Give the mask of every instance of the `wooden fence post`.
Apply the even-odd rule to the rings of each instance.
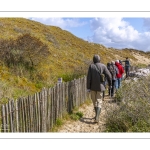
[[[16,115],[15,113],[16,119],[16,132],[19,132],[19,124],[18,111],[18,100],[16,100],[15,103],[15,111]]]
[[[53,119],[53,123],[55,124],[56,123],[57,113],[56,115],[57,111],[57,99],[56,88],[57,88],[55,84],[53,91],[54,93],[53,97],[54,96],[53,102],[54,106],[53,104],[54,107],[53,116],[54,114]]]
[[[30,132],[34,132],[34,128],[33,115],[33,96],[29,96],[29,102],[30,116]]]
[[[38,127],[37,131],[40,132],[41,132],[41,113],[40,109],[41,111],[40,105],[41,101],[40,100],[40,93],[39,92],[35,95],[37,95],[37,103],[38,117]]]
[[[65,102],[66,104],[65,99],[66,101],[65,88],[66,84],[64,83],[62,83],[62,115],[63,117],[66,113],[66,107]]]
[[[48,132],[51,128],[50,123],[51,107],[51,91],[50,87],[47,91],[47,117],[46,115],[47,121],[47,126],[46,124],[47,127]]]
[[[48,103],[48,91],[47,93],[48,89],[44,88],[44,105],[45,103],[44,108],[45,113],[44,111],[44,113],[45,117],[44,115],[45,119],[44,124],[45,122],[44,126],[45,124],[45,130],[44,128],[45,131],[43,132],[47,132],[47,113],[48,109],[47,111]]]
[[[37,93],[35,93],[33,99],[33,120],[34,128],[34,132],[38,132],[38,108],[37,97]]]
[[[10,132],[10,126],[9,119],[9,115],[8,104],[5,104],[5,109],[6,115],[5,113],[6,119],[6,132]]]
[[[13,98],[11,101],[11,107],[12,117],[13,131],[14,132],[16,132],[16,119],[15,106]]]
[[[60,90],[59,97],[59,118],[62,119],[62,112],[63,98],[63,83],[60,83],[59,86],[59,92]]]
[[[69,87],[68,89],[69,83],[70,82],[66,82],[65,87],[65,104],[66,112],[69,112],[69,89],[68,91]]]
[[[1,127],[0,127],[2,132],[6,132],[7,128],[6,126],[7,126],[6,122],[6,118],[5,107],[6,106],[2,105],[2,122]]]
[[[10,132],[13,132],[13,120],[12,111],[11,104],[11,100],[9,100],[8,105],[9,110],[10,122]]]
[[[43,92],[41,93],[42,95],[42,132],[46,132],[46,124],[45,111],[45,89],[41,91]]]
[[[54,88],[52,88],[50,89],[51,93],[51,96],[50,101],[51,99],[50,108],[51,108],[50,115],[50,126],[51,128],[50,129],[54,128],[53,127],[54,114],[53,116],[54,112],[54,99],[53,101],[54,97]]]
[[[57,84],[56,87],[56,94],[55,92],[56,96],[56,121],[59,117],[59,91],[60,93],[59,88],[59,84]]]

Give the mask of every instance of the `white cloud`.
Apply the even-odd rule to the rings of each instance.
[[[71,19],[57,18],[29,18],[32,20],[40,22],[47,25],[59,26],[60,28],[65,29],[72,27],[77,27],[82,26],[86,24],[86,22],[80,22],[80,20],[76,18]]]
[[[102,43],[108,46],[112,45],[113,46],[117,46],[121,47],[121,43],[124,43],[122,44],[123,46],[125,42],[126,43],[128,44],[136,40],[138,40],[139,36],[138,30],[137,32],[132,26],[131,26],[121,18],[96,18],[92,20],[91,21],[91,29],[93,30],[93,34],[94,33],[92,37],[94,43],[95,42]]]
[[[93,36],[89,37],[90,41],[91,41],[102,44],[107,47],[112,47],[121,49],[124,48],[132,48],[140,50],[149,51],[150,49],[149,43],[150,39],[150,32],[144,32],[140,33],[139,31],[135,30],[133,26],[132,26],[127,22],[124,21],[123,18],[96,18],[92,20],[91,21],[91,29],[93,32]],[[148,18],[144,20],[144,26],[149,27],[150,25],[150,18],[149,20]]]

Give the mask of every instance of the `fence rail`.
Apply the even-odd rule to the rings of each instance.
[[[51,130],[55,124],[57,119],[61,119],[66,113],[71,113],[72,111],[75,107],[79,107],[81,104],[85,102],[86,98],[86,77],[81,78],[73,80],[74,81],[57,84],[52,88],[46,89],[48,88],[43,88],[41,92],[35,93],[34,95],[26,97],[27,98],[20,98],[16,100],[9,100],[8,103],[2,105],[1,114],[1,132],[47,132]]]

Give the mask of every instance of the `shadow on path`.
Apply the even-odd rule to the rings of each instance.
[[[93,118],[80,118],[80,122],[82,122],[88,124],[96,124],[96,122],[92,121],[95,119]]]

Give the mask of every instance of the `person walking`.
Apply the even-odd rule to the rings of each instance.
[[[125,68],[126,78],[129,77],[130,69],[130,65],[131,67],[130,62],[128,57],[125,58],[127,59],[121,62],[125,62]]]
[[[103,75],[107,77],[108,83],[108,84],[111,88],[112,83],[111,82],[111,75],[107,68],[104,64],[100,63],[100,56],[98,55],[94,55],[93,58],[93,63],[91,64],[90,65],[88,69],[87,78],[87,90],[91,92],[91,97],[93,104],[95,112],[95,122],[98,123],[99,121],[99,116],[101,112],[102,103],[103,95],[103,91],[105,91],[104,83],[103,85],[105,79],[102,79]]]
[[[108,69],[110,72],[112,76],[112,88],[108,90],[111,92],[109,92],[111,97],[113,97],[115,92],[115,84],[117,77],[118,72],[119,74],[118,68],[116,66],[114,61],[111,61],[110,67]]]
[[[119,60],[120,65],[123,67],[123,71],[124,69],[124,65],[123,65],[121,60]],[[123,80],[123,76],[122,74],[121,81]]]
[[[119,60],[117,60],[116,59],[115,64],[118,69],[118,75],[117,73],[116,78],[115,85],[117,91],[120,87],[121,85],[121,79],[123,75],[124,71],[123,67],[120,65]]]

